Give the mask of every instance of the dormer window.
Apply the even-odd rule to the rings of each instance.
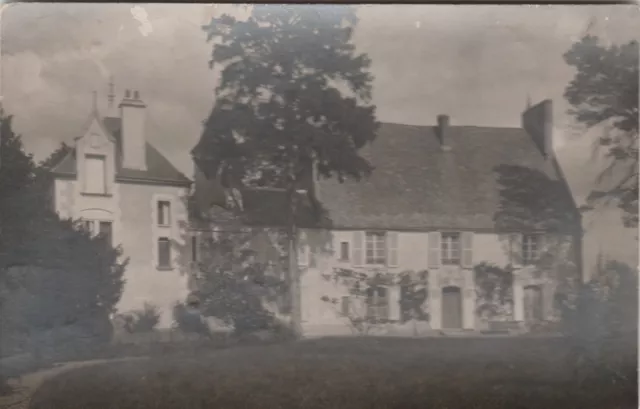
[[[85,155],[85,192],[91,194],[107,194],[106,183],[106,160],[105,156],[99,155]]]

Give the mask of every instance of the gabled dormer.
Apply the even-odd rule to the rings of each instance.
[[[113,192],[116,173],[116,140],[105,127],[102,120],[96,110],[93,111],[89,119],[83,135],[75,139],[76,165],[76,173],[78,180],[78,187],[81,194],[86,195],[110,196]]]

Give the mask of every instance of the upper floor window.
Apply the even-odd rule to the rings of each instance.
[[[158,225],[162,226],[166,226],[170,225],[171,221],[171,203],[168,201],[157,201],[157,221]]]
[[[441,236],[441,256],[442,264],[451,265],[459,265],[461,260],[460,241],[460,233],[456,232],[444,232]]]
[[[365,258],[366,264],[386,264],[386,234],[383,232],[366,232],[366,256]]]
[[[534,262],[539,258],[540,254],[540,236],[536,234],[525,234],[522,238],[522,252],[523,264],[530,264]]]
[[[98,155],[86,155],[85,160],[85,192],[92,194],[106,194],[106,160],[104,156]]]
[[[349,242],[345,241],[344,241],[340,243],[340,261],[349,261],[350,257],[349,252]]]

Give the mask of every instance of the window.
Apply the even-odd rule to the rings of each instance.
[[[85,160],[85,189],[86,193],[95,194],[106,194],[106,164],[105,157],[97,155],[86,155]]]
[[[162,226],[166,226],[170,225],[171,221],[170,212],[171,214],[171,203],[168,201],[158,201],[157,206],[157,221],[158,225]]]
[[[460,264],[460,233],[442,233],[441,242],[441,256],[442,264],[452,265],[456,265]]]
[[[158,239],[158,268],[171,268],[171,255],[170,240],[164,237]]]
[[[191,257],[193,262],[197,262],[198,260],[198,243],[197,236],[193,235],[191,238]]]
[[[522,256],[524,264],[530,264],[534,262],[539,258],[540,246],[540,235],[528,234],[530,235],[523,235],[522,240]]]
[[[387,288],[379,286],[371,287],[367,290],[367,310],[366,315],[368,320],[377,321],[383,321],[388,319],[389,315],[389,304]]]
[[[109,245],[113,245],[112,230],[112,223],[109,221],[100,221],[99,224],[99,236],[103,238]]]
[[[340,261],[349,261],[350,258],[349,253],[349,243],[344,241],[340,243]]]
[[[386,264],[386,237],[385,233],[379,232],[366,232],[366,264]]]

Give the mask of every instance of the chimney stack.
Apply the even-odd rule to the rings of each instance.
[[[122,159],[122,166],[127,169],[146,170],[146,148],[145,127],[146,105],[141,101],[137,90],[133,90],[133,99],[131,91],[127,89],[125,92],[125,97],[119,105],[121,119]]]
[[[553,144],[553,109],[552,100],[547,99],[539,103],[528,108],[522,115],[522,127],[532,138],[534,142],[544,157],[547,159],[554,157]]]
[[[447,140],[449,129],[450,119],[451,118],[447,115],[442,114],[437,116],[437,121],[438,125],[437,130],[437,135],[440,141],[441,147],[444,151],[448,151],[452,148],[448,144],[448,138]]]

